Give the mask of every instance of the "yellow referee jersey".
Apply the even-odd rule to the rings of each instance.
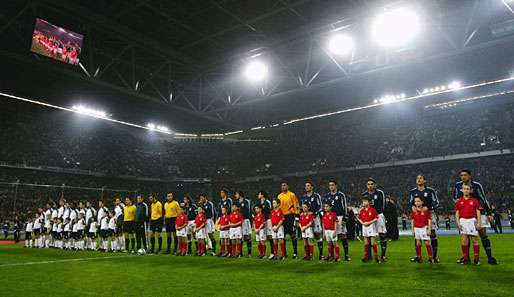
[[[293,214],[299,214],[299,202],[296,196],[293,192],[289,191],[285,192],[287,193],[280,193],[277,198],[280,202],[280,208],[282,211],[284,215]]]
[[[157,201],[151,204],[151,220],[157,220],[161,218],[162,218],[162,205],[160,201]]]
[[[165,217],[168,218],[174,218],[178,216],[178,211],[180,207],[179,203],[177,201],[173,200],[172,202],[166,202],[164,206],[165,210]]]
[[[125,206],[123,210],[124,212],[124,221],[134,221],[135,219],[136,210],[136,206],[134,205],[130,205],[132,206]]]

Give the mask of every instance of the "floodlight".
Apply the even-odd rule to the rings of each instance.
[[[409,9],[405,8],[396,8],[398,9],[386,10],[375,18],[372,24],[372,36],[375,41],[382,46],[387,47],[400,47],[405,45],[414,39],[421,29],[421,23],[416,13]]]
[[[260,82],[266,79],[268,75],[268,67],[263,62],[259,61],[252,61],[247,64],[247,65],[244,73],[246,78],[251,82]]]
[[[331,37],[328,43],[328,49],[332,54],[340,56],[346,55],[350,54],[353,50],[354,48],[354,44],[353,40],[350,36],[342,34],[336,34]]]

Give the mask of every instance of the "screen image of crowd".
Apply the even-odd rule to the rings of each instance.
[[[280,193],[278,176],[285,173],[344,168],[330,173],[317,173],[286,177],[289,186],[299,200],[308,180],[323,197],[329,195],[329,180],[335,180],[347,203],[345,221],[346,235],[341,244],[347,256],[345,239],[363,235],[357,217],[362,205],[362,195],[369,177],[373,177],[387,201],[379,214],[387,215],[388,232],[378,239],[383,250],[385,238],[396,239],[401,219],[410,220],[412,204],[408,192],[415,187],[417,174],[423,174],[429,186],[437,191],[438,207],[430,210],[435,214],[434,221],[440,225],[449,220],[455,227],[455,182],[459,179],[460,169],[467,168],[472,172],[473,178],[484,186],[483,199],[487,199],[489,207],[480,211],[504,222],[512,222],[513,155],[506,153],[512,146],[512,103],[483,106],[461,106],[451,111],[435,110],[409,116],[402,115],[385,119],[376,118],[363,122],[350,118],[343,120],[330,120],[308,128],[300,125],[269,136],[265,142],[184,141],[151,138],[139,132],[104,123],[86,124],[74,114],[38,113],[34,108],[6,102],[1,119],[5,131],[0,137],[3,144],[0,154],[1,218],[19,231],[27,230],[27,224],[40,217],[43,229],[49,217],[37,213],[61,207],[60,202],[72,203],[78,216],[81,205],[98,207],[101,199],[106,209],[104,217],[97,219],[93,232],[102,231],[102,219],[115,215],[115,197],[125,204],[127,196],[135,205],[138,194],[149,205],[149,192],[164,205],[166,194],[171,193],[182,204],[185,196],[192,199],[179,208],[188,216],[188,204],[205,204],[206,197],[217,206],[221,200],[219,188],[227,188],[232,199],[235,192],[243,193],[251,206],[258,204],[258,193],[266,192],[270,201]],[[112,238],[116,237],[115,250],[136,250],[131,240],[128,249],[124,243],[127,237],[117,237],[108,232],[102,232],[102,240],[83,240],[56,244],[61,247],[113,249]],[[498,156],[480,156],[444,161],[360,169],[359,165],[482,152],[496,151]],[[55,245],[55,238],[49,235],[39,235],[39,242],[31,241],[31,245],[46,246]],[[209,177],[209,182],[184,183],[176,182],[175,177]],[[201,254],[216,241],[207,236],[194,251]],[[196,209],[188,220],[187,234],[195,234],[193,222],[198,213]],[[103,226],[112,227],[119,235],[124,225],[104,221]],[[186,239],[186,253],[191,253],[192,240]],[[215,206],[216,214],[210,216],[220,218],[222,209]],[[151,206],[147,206],[149,215],[144,222],[151,222]],[[84,235],[92,225],[84,222]],[[224,245],[226,251],[234,247],[231,242]],[[242,178],[262,176],[254,181]],[[276,250],[275,243],[270,243],[270,251]],[[236,252],[243,251],[236,241]],[[332,244],[334,254],[340,247]],[[153,233],[165,230],[163,225]],[[487,253],[491,251],[485,238]],[[256,158],[245,158],[249,154]]]

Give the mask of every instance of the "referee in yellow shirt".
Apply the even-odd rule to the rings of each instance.
[[[167,202],[164,204],[165,216],[164,220],[167,236],[167,253],[169,254],[171,251],[171,241],[173,236],[174,245],[173,254],[177,252],[178,241],[176,233],[176,226],[175,224],[176,218],[179,214],[180,206],[178,202],[174,198],[172,193],[168,193],[166,198]]]
[[[125,237],[125,251],[130,252],[129,244],[131,244],[133,254],[135,251],[135,239],[134,235],[135,229],[135,222],[136,206],[132,202],[131,198],[127,197],[125,200],[125,206],[123,210],[124,215],[123,216],[124,221],[123,224],[123,230]]]
[[[293,258],[296,259],[297,257],[297,240],[295,226],[295,218],[300,214],[299,207],[299,202],[295,194],[289,190],[289,186],[287,182],[281,182],[281,192],[277,198],[280,202],[280,207],[284,215],[284,221],[283,225],[285,234],[289,234],[293,245]]]
[[[156,237],[158,241],[158,249],[156,253],[157,254],[161,253],[162,243],[162,239],[161,234],[163,226],[163,212],[162,203],[156,199],[155,195],[151,193],[149,196],[149,200],[151,203],[151,210],[150,233],[150,239],[151,247],[150,254],[154,254],[155,242]]]

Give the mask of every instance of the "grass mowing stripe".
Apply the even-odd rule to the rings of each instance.
[[[102,259],[106,259],[119,258],[128,257],[128,255],[126,256],[113,256],[101,257],[81,258],[77,258],[58,260],[41,261],[33,262],[22,262],[18,263],[0,264],[0,267],[17,266],[28,265],[45,264],[49,264],[67,262],[86,261]]]

